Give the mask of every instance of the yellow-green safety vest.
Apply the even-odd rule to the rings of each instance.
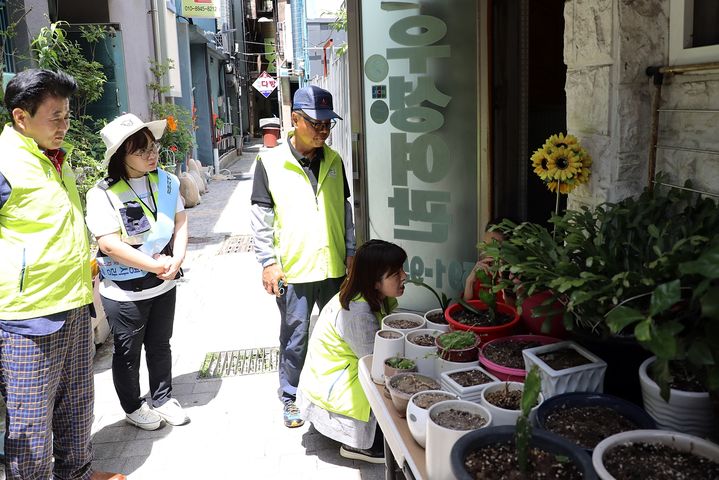
[[[83,306],[92,302],[92,288],[88,234],[85,226],[81,203],[70,162],[72,147],[66,143],[62,146],[66,153],[62,168],[62,177],[34,140],[19,133],[8,123],[0,135],[0,171],[11,186],[12,191],[7,201],[0,209],[0,251],[3,257],[0,263],[0,320],[19,320],[54,314]]]
[[[316,196],[305,172],[286,143],[259,155],[268,177],[268,187],[274,203],[274,241],[275,255],[287,278],[288,283],[306,283],[345,276],[345,259],[346,255],[345,236],[344,184],[342,162],[340,155],[328,146],[324,146],[324,158],[320,164]],[[288,143],[294,132],[289,132]]]
[[[337,294],[323,309],[315,327],[308,345],[308,352],[299,383],[299,387],[304,395],[314,404],[328,411],[344,415],[365,422],[369,420],[370,406],[359,380],[358,367],[359,360],[347,343],[340,335],[336,327],[337,318],[343,310]],[[382,317],[392,312],[398,305],[396,298],[387,298],[381,312],[373,312],[377,320],[376,331],[380,328]],[[357,297],[352,301],[366,304],[369,314],[369,306],[363,298]]]

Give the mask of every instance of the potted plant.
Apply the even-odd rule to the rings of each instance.
[[[524,381],[526,373],[522,352],[524,349],[536,347],[553,343],[557,343],[558,339],[539,335],[515,335],[490,341],[483,345],[479,353],[479,361],[487,370],[498,378],[503,381]]]
[[[436,375],[438,375],[445,371],[452,370],[469,366],[478,362],[478,356],[480,339],[474,332],[468,331],[454,331],[443,333],[436,338],[437,354],[435,368]]]
[[[424,327],[425,320],[422,316],[408,312],[400,312],[398,313],[393,313],[383,317],[381,328],[385,330],[393,330],[405,333],[414,330],[420,329]]]
[[[417,365],[417,371],[427,376],[435,377],[435,359],[437,354],[436,337],[443,333],[439,330],[427,329],[419,329],[407,333],[405,337],[405,344],[404,348],[406,357],[413,360]]]
[[[384,377],[386,382],[393,376],[399,373],[408,372],[417,372],[417,366],[415,362],[408,358],[398,356],[387,358],[384,362]]]
[[[527,376],[521,400],[521,412],[515,426],[495,426],[470,433],[458,440],[452,450],[450,458],[453,473],[458,480],[470,480],[480,478],[489,480],[511,478],[582,478],[589,480],[596,478],[590,459],[586,452],[575,445],[557,436],[539,429],[532,429],[529,419],[530,412],[537,402],[540,392],[540,380],[538,374],[534,368]]]
[[[445,312],[451,301],[444,293],[438,292],[433,288],[421,280],[415,280],[409,279],[405,282],[420,286],[429,290],[437,300],[440,308],[431,309],[424,314],[426,328],[429,328],[442,331],[449,331],[449,325],[445,318]]]
[[[481,392],[487,385],[500,380],[484,369],[478,366],[469,367],[440,373],[440,383],[445,390],[457,394],[460,399],[465,400],[478,402],[481,396]]]
[[[436,390],[440,389],[439,382],[430,377],[413,372],[407,372],[394,375],[387,380],[387,387],[390,393],[390,397],[397,412],[400,417],[404,417],[406,414],[407,403],[412,395],[418,392],[428,390]]]
[[[386,359],[395,356],[402,356],[404,353],[404,333],[391,330],[380,330],[376,332],[375,337],[372,360],[371,373],[372,380],[378,384],[385,384],[384,375],[384,363]]]
[[[522,351],[526,371],[537,365],[542,381],[542,391],[546,398],[562,393],[578,391],[583,392],[602,392],[604,376],[607,366],[606,362],[574,342],[570,341],[565,341],[527,349]]]
[[[634,430],[616,434],[605,439],[597,445],[592,454],[592,462],[600,480],[619,480],[637,478],[661,478],[714,479],[719,478],[719,445],[691,435],[669,431],[655,430]],[[651,455],[651,462],[647,462],[647,455]]]
[[[507,382],[497,381],[485,386],[480,395],[480,404],[489,410],[494,419],[494,426],[509,425],[515,425],[521,413],[521,403],[524,387],[524,383],[518,382]],[[540,392],[536,402],[532,407],[530,412],[536,410],[537,406],[542,403],[543,397]]]
[[[560,436],[576,444],[591,453],[598,443],[614,434],[625,431],[641,429],[654,429],[656,425],[652,418],[644,410],[632,403],[618,397],[602,393],[588,392],[574,392],[557,395],[544,401],[537,409],[535,419],[536,426]]]
[[[488,427],[492,424],[492,416],[485,408],[473,402],[461,400],[448,400],[437,403],[429,408],[428,415],[425,453],[428,478],[442,480],[452,480],[454,477],[452,473],[450,461],[450,454],[455,443],[463,436],[471,431]]]
[[[486,292],[480,292],[480,300],[467,300],[459,299],[457,303],[452,304],[445,312],[445,317],[451,328],[455,330],[466,330],[476,332],[484,342],[509,335],[514,332],[519,323],[519,316],[514,307],[503,303],[496,302],[494,295]]]
[[[408,400],[406,415],[407,424],[411,434],[417,443],[424,449],[426,445],[426,438],[428,411],[431,406],[442,401],[459,399],[457,395],[453,393],[441,390],[427,390],[415,394]]]

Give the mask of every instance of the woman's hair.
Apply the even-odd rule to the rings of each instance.
[[[402,269],[407,256],[406,252],[398,245],[382,240],[372,239],[362,245],[357,249],[352,266],[347,277],[340,288],[340,303],[344,309],[349,309],[349,303],[359,294],[367,301],[372,311],[380,311],[382,304],[382,298],[374,285],[386,274],[391,274]]]
[[[108,164],[108,177],[114,180],[126,179],[128,175],[125,163],[125,156],[147,148],[155,141],[154,135],[148,128],[144,127],[130,136],[125,140],[111,157]]]

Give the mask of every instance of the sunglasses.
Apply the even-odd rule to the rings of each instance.
[[[297,112],[314,130],[318,132],[324,130],[330,131],[336,124],[336,119],[332,119],[328,121],[316,121],[310,118],[304,114]]]

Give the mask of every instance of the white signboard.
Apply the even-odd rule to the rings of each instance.
[[[266,98],[274,91],[277,85],[277,80],[270,75],[265,71],[263,71],[252,85],[258,91]]]
[[[392,241],[402,246],[408,253],[406,268],[411,279],[418,279],[456,299],[462,290],[464,280],[477,259],[477,115],[478,95],[477,68],[477,20],[475,0],[427,0],[420,2],[384,2],[380,0],[361,1],[362,16],[363,85],[370,237]],[[404,308],[422,310],[439,307],[431,293],[420,287],[409,285],[399,303]]]

